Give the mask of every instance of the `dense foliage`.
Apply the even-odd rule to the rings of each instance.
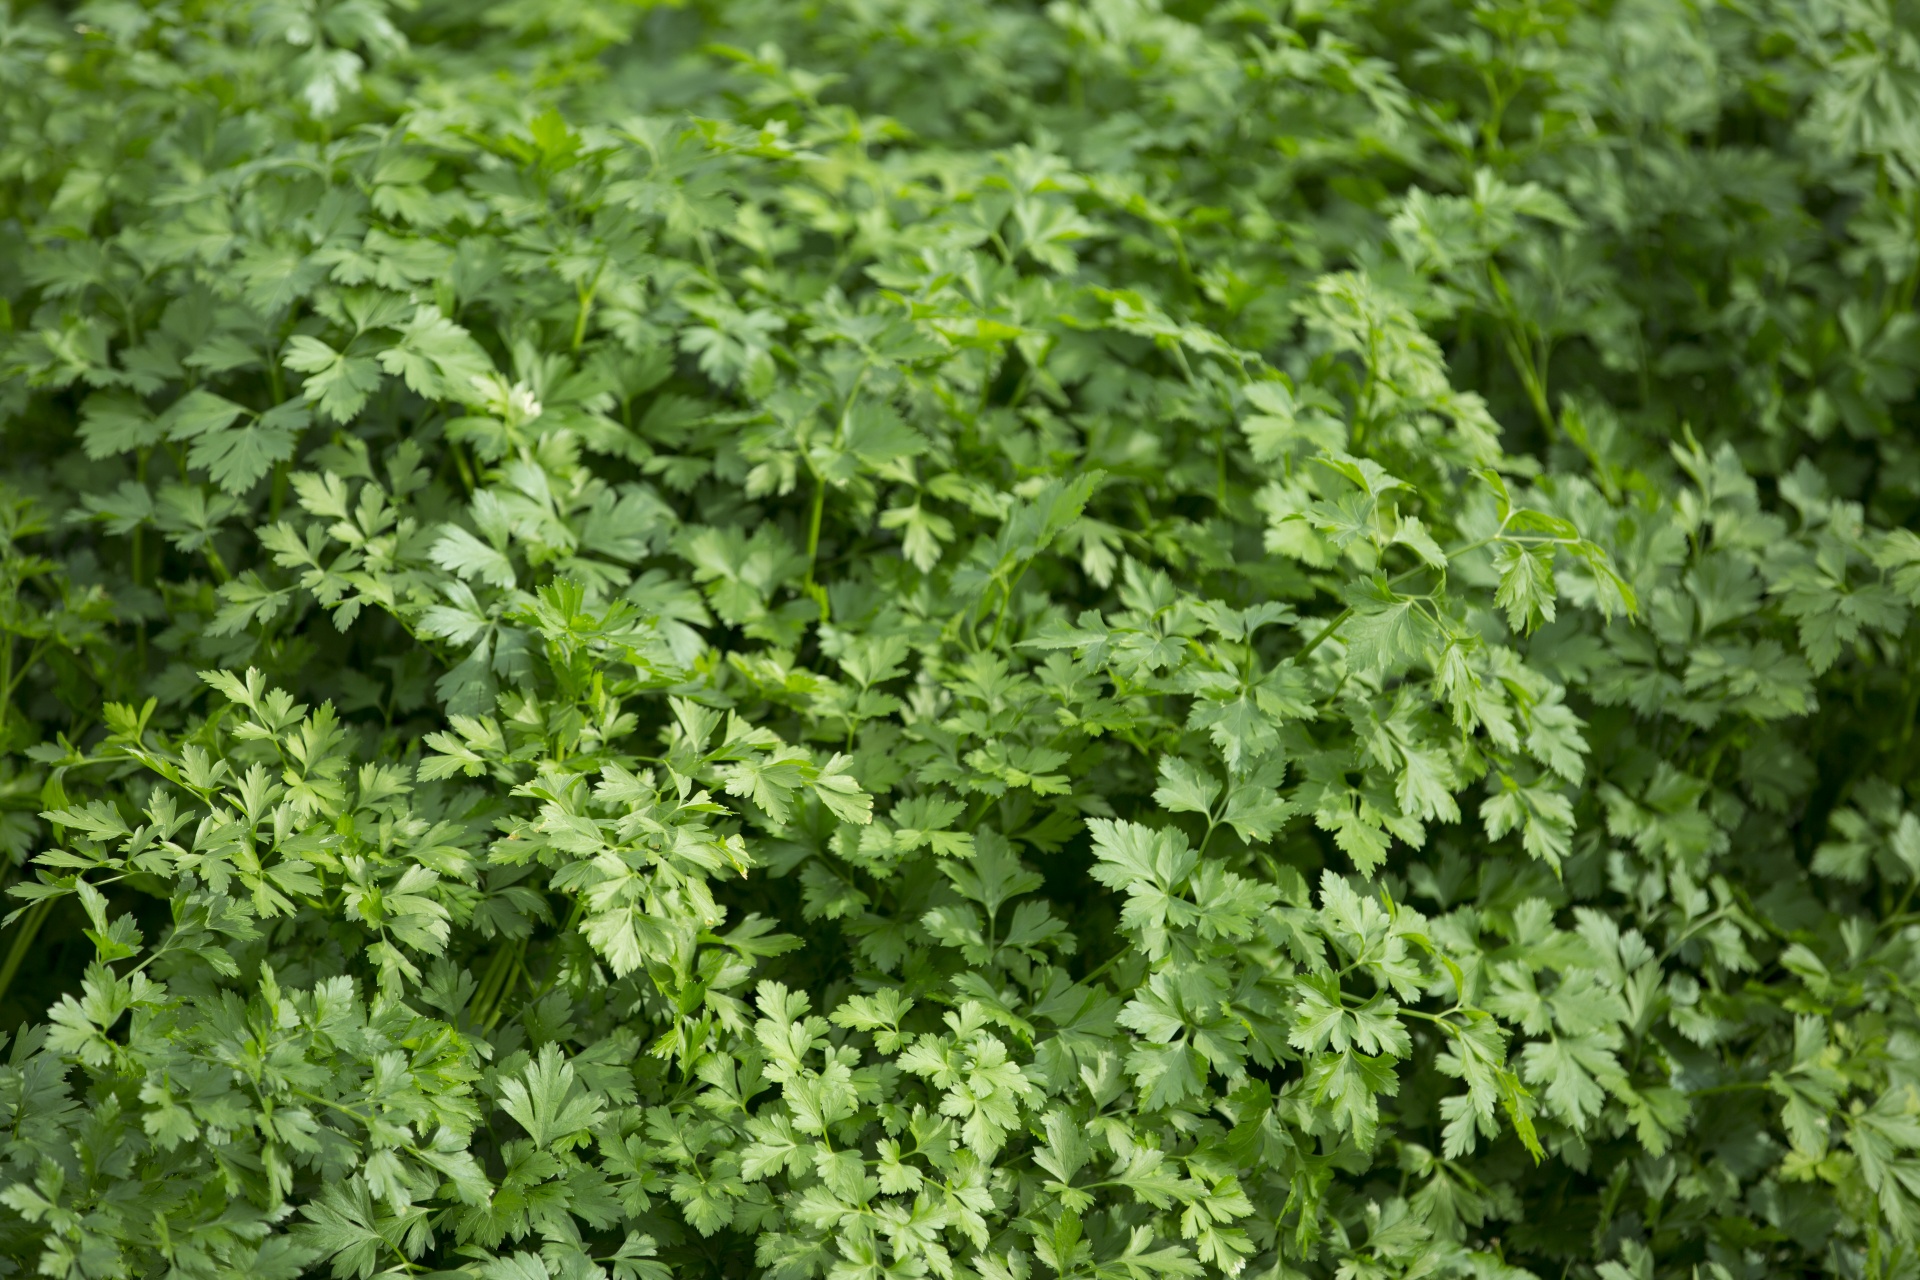
[[[12,0],[0,18],[0,826],[10,913],[1,948],[0,1274],[81,1278],[465,1275],[479,1280],[1583,1277],[1920,1276],[1920,630],[1920,322],[1920,8],[1911,0],[510,0]]]

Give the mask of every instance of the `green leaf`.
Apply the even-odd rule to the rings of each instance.
[[[1440,633],[1417,599],[1396,595],[1383,579],[1373,578],[1358,585],[1348,594],[1350,613],[1340,630],[1341,638],[1346,642],[1349,663],[1357,670],[1372,672],[1407,666],[1422,659],[1439,643]]]
[[[1160,784],[1153,793],[1154,801],[1169,812],[1187,812],[1209,816],[1222,788],[1220,782],[1186,761],[1175,757],[1162,757],[1159,766]]]

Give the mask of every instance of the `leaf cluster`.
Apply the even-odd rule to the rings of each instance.
[[[1920,1273],[1920,448],[1920,12],[1910,0],[1608,0],[498,0],[15,0],[0,24],[0,1015],[0,1276],[530,1280],[1043,1280],[1909,1277]]]

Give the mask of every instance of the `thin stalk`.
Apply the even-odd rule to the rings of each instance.
[[[1373,418],[1378,385],[1379,331],[1370,324],[1368,336],[1368,348],[1365,376],[1361,392],[1357,398],[1352,436],[1352,448],[1356,453],[1360,452]]]
[[[12,943],[4,960],[0,965],[0,1000],[4,998],[52,907],[55,899],[45,898],[34,904],[20,920]]]
[[[571,351],[577,354],[583,343],[588,322],[597,291],[598,283],[605,269],[604,261],[595,272],[593,278],[584,285],[577,288],[578,307],[571,339]]]
[[[1123,948],[1114,953],[1106,960],[1079,980],[1082,984],[1089,984],[1102,975],[1124,956],[1128,953],[1128,949]]]
[[[1184,240],[1178,228],[1169,221],[1164,226],[1174,248],[1178,265],[1182,276],[1189,288],[1194,291],[1198,292],[1198,282],[1193,272]]]
[[[1354,609],[1349,605],[1331,620],[1328,625],[1290,659],[1295,662],[1302,660],[1333,635],[1354,613]],[[1449,561],[1455,557],[1467,554],[1500,538],[1501,534],[1497,533],[1493,537],[1478,540],[1445,553]],[[1397,585],[1428,567],[1423,564],[1403,572],[1388,580],[1389,587]],[[1565,541],[1560,539],[1541,539],[1547,542]]]
[[[492,954],[468,1008],[469,1013],[475,1025],[483,1025],[494,1004],[504,979],[506,970],[511,965],[514,940],[510,939]]]
[[[824,588],[819,585],[815,577],[821,528],[823,519],[826,482],[809,458],[808,467],[814,479],[814,489],[809,519],[806,572],[803,581],[803,589],[818,606],[823,624],[830,620],[830,604]],[[842,442],[851,408],[862,388],[870,370],[870,364],[862,364],[844,400],[834,428],[834,444],[837,448]]]
[[[1216,505],[1221,514],[1225,516],[1227,507],[1228,435],[1227,427],[1224,420],[1218,429],[1216,445],[1217,449],[1217,466]]]
[[[1333,635],[1343,623],[1353,615],[1354,610],[1350,605],[1339,614],[1319,633],[1292,657],[1295,662],[1302,660]]]
[[[820,621],[824,623],[830,621],[830,606],[827,595],[815,578],[815,573],[824,508],[825,480],[815,472],[809,523],[807,549],[807,567],[802,586],[803,591],[815,602],[820,614]]]
[[[462,485],[467,495],[470,499],[477,487],[473,471],[465,456],[464,452],[456,441],[448,440],[448,451],[454,460]]]
[[[1032,562],[1028,561],[1010,580],[1002,580],[1002,598],[994,628],[988,643],[989,648],[995,647],[999,639],[1010,608],[1012,595]]]
[[[512,959],[507,972],[507,976],[494,1000],[484,1027],[490,1034],[500,1021],[507,997],[514,991],[525,972],[524,960],[526,943],[523,938],[512,950]]]
[[[232,576],[230,570],[210,537],[204,547],[204,553],[210,569],[219,583],[224,584],[230,581]]]
[[[562,956],[557,950],[547,976],[530,1000],[528,1004],[536,1004],[554,989],[559,977]],[[585,912],[584,900],[576,898],[568,919],[562,927],[560,937],[570,936]]]
[[[16,670],[13,640],[10,635],[0,649],[0,744],[5,741],[4,734],[12,716],[12,698],[15,690],[38,661],[50,643],[47,639],[36,643]]]
[[[577,354],[583,343],[592,303],[592,296],[590,292],[580,291],[578,307],[570,343],[570,351]]]
[[[1530,403],[1542,425],[1551,436],[1559,431],[1559,424],[1551,410],[1544,387],[1531,355],[1525,350],[1519,337],[1514,334],[1511,323],[1503,323],[1501,327],[1503,340],[1513,365],[1522,382]]]
[[[816,474],[810,512],[807,550],[808,566],[805,580],[810,588],[814,586],[814,570],[817,557],[824,507],[825,481]]]
[[[1550,438],[1560,432],[1559,424],[1550,407],[1544,369],[1529,347],[1525,337],[1526,324],[1497,265],[1489,259],[1486,266],[1489,282],[1503,309],[1498,321],[1502,339],[1512,364],[1523,385],[1530,403]]]
[[[1907,911],[1915,895],[1916,890],[1920,888],[1920,879],[1909,882],[1896,907],[1878,927],[1881,931],[1897,923],[1904,923]]]

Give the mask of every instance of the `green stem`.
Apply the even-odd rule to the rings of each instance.
[[[525,971],[524,963],[526,940],[522,939],[512,950],[512,959],[507,971],[507,975],[494,1001],[483,1028],[490,1034],[499,1022],[504,1011],[506,998],[512,993]]]
[[[600,268],[596,269],[593,278],[583,286],[577,288],[578,306],[575,322],[572,333],[570,350],[575,353],[579,351],[583,343],[589,318],[597,291],[597,286],[605,267],[604,261]]]
[[[530,1000],[528,1004],[536,1004],[554,989],[557,983],[561,966],[561,955],[556,951],[551,967],[546,978]],[[560,932],[561,937],[570,936],[585,913],[584,899],[576,898],[568,918]]]
[[[1546,390],[1532,357],[1525,349],[1520,339],[1513,331],[1512,322],[1502,323],[1502,337],[1511,361],[1522,382],[1530,403],[1541,423],[1550,436],[1559,431],[1559,425],[1547,400]]]
[[[1010,611],[1011,598],[1020,580],[1032,562],[1028,561],[1010,580],[1002,580],[1002,599],[993,630],[988,643],[988,648],[993,648],[998,642],[1007,616]]]
[[[1198,282],[1193,272],[1184,240],[1177,226],[1169,221],[1163,225],[1174,248],[1178,265],[1182,276],[1190,290],[1198,292]]]
[[[15,669],[13,639],[8,636],[3,647],[0,647],[0,745],[5,743],[5,731],[11,718],[13,693],[26,676],[36,664],[51,642],[45,639],[34,645],[23,662]]]
[[[1228,431],[1224,421],[1217,430],[1217,474],[1216,505],[1221,514],[1225,517],[1227,507]]]
[[[809,521],[807,552],[808,565],[805,580],[809,588],[814,587],[814,571],[817,558],[824,508],[825,481],[815,473]]]
[[[1296,663],[1303,659],[1333,635],[1341,625],[1353,615],[1353,607],[1348,607],[1339,614],[1317,635],[1292,657]]]
[[[55,899],[45,898],[31,906],[20,920],[14,938],[3,963],[0,963],[0,1000],[4,997],[30,949],[37,934],[50,912]]]
[[[803,589],[819,608],[821,622],[830,621],[830,604],[826,593],[815,578],[821,527],[823,518],[826,481],[808,458],[808,468],[814,479],[814,489],[809,519],[806,572],[803,581]],[[872,365],[863,363],[848,391],[834,428],[834,445],[837,449],[842,442],[851,408],[863,386]]]
[[[1124,956],[1128,954],[1128,950],[1124,948],[1109,956],[1109,958],[1079,980],[1083,984],[1089,984],[1102,975]]]
[[[1878,930],[1884,930],[1891,926],[1897,926],[1906,923],[1906,913],[1915,895],[1916,890],[1920,888],[1920,879],[1909,882],[1897,906],[1879,926]]]
[[[226,583],[231,580],[231,573],[210,537],[203,550],[209,566],[217,581],[222,584]]]
[[[997,798],[990,794],[982,794],[973,811],[963,820],[963,829],[970,832],[976,830],[979,823],[988,809]]]
[[[1490,72],[1482,72],[1482,81],[1489,97],[1489,110],[1481,130],[1483,146],[1490,160],[1502,150],[1500,141],[1504,114],[1508,104],[1509,93]]]
[[[1373,418],[1378,382],[1377,370],[1379,358],[1379,331],[1370,325],[1369,330],[1365,377],[1361,392],[1356,402],[1355,415],[1352,431],[1352,448],[1355,453],[1360,453]]]
[[[1401,1015],[1415,1017],[1431,1022],[1457,1034],[1457,1026],[1448,1020],[1450,1015],[1459,1011],[1460,1006],[1456,1004],[1453,1008],[1446,1010],[1439,1014],[1435,1014],[1409,1007],[1403,1007],[1398,1011]]]
[[[448,444],[448,450],[454,461],[463,487],[469,499],[474,494],[476,486],[474,473],[458,443],[450,440]]]
[[[816,603],[822,624],[830,621],[830,603],[824,588],[816,581],[815,574],[824,507],[825,481],[816,472],[810,513],[807,549],[807,567],[802,586],[803,591]]]
[[[1663,964],[1679,952],[1681,948],[1703,930],[1727,917],[1727,909],[1723,907],[1715,910],[1693,922],[1660,954],[1659,963]]]
[[[476,1027],[482,1025],[491,1009],[498,989],[502,984],[505,970],[511,960],[514,940],[508,939],[491,956],[468,1008],[469,1015]]]
[[[1536,361],[1525,340],[1527,326],[1496,263],[1489,259],[1486,265],[1489,283],[1502,309],[1498,321],[1503,342],[1513,366],[1522,383],[1532,407],[1550,438],[1558,432],[1558,424],[1548,401],[1544,369]]]
[[[1350,605],[1333,618],[1329,624],[1289,660],[1298,663],[1333,635],[1353,614],[1354,610]],[[1497,533],[1492,537],[1484,538],[1452,550],[1445,553],[1449,562],[1454,558],[1467,554],[1500,539],[1503,534]],[[1429,567],[1422,564],[1396,575],[1387,581],[1389,586],[1395,586]],[[1541,539],[1548,542],[1564,542],[1564,539]]]

